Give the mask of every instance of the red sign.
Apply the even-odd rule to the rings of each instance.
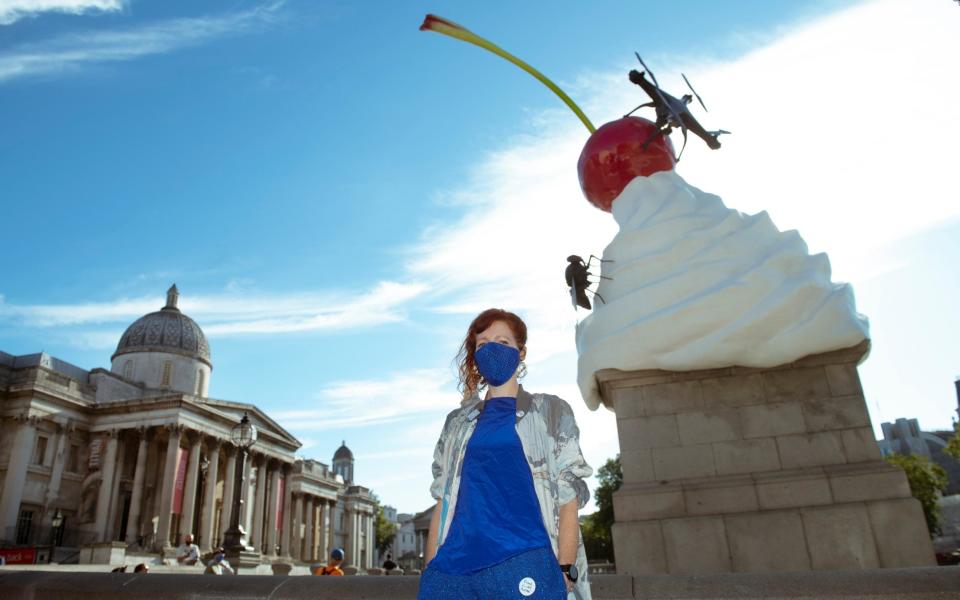
[[[184,490],[189,453],[182,448],[178,448],[178,466],[175,481],[173,504],[172,513],[181,515],[182,511]]]
[[[0,554],[4,559],[6,565],[28,565],[35,564],[36,560],[36,548],[16,548],[14,549],[0,549]]]

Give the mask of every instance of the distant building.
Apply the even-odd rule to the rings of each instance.
[[[960,494],[960,462],[942,452],[950,438],[954,435],[953,431],[922,431],[917,419],[898,418],[894,423],[886,422],[881,425],[884,436],[878,443],[883,457],[891,454],[914,455],[923,456],[941,467],[947,472],[949,483],[943,495],[946,496]]]
[[[231,519],[236,454],[230,431],[245,413],[260,433],[247,465],[242,524],[249,533],[249,542],[266,557],[287,557],[305,562],[324,561],[333,547],[344,547],[347,564],[362,568],[374,566],[374,498],[369,489],[355,484],[353,454],[344,444],[334,453],[332,470],[324,463],[294,456],[302,444],[255,405],[208,397],[213,364],[207,339],[197,323],[178,309],[179,292],[175,285],[168,290],[166,306],[135,321],[121,337],[108,370],[98,368],[88,371],[43,353],[21,356],[0,354],[0,545],[47,545],[76,547],[91,542],[121,541],[131,549],[161,551],[177,545],[183,534],[193,533],[204,550],[220,542]]]

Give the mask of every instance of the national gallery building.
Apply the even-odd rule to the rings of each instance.
[[[242,522],[250,544],[266,561],[281,558],[303,562],[324,561],[333,547],[345,549],[345,564],[363,568],[374,567],[374,499],[369,489],[353,483],[353,455],[344,443],[335,453],[331,465],[294,456],[301,443],[255,405],[207,397],[213,364],[207,339],[197,323],[178,309],[178,292],[175,285],[168,291],[166,306],[135,321],[121,337],[108,370],[99,368],[87,371],[43,353],[23,356],[0,355],[0,546],[52,546],[54,554],[100,542],[123,542],[130,551],[169,552],[190,532],[202,551],[220,543],[230,525],[238,450],[231,443],[231,432],[245,414],[259,431],[244,471]]]

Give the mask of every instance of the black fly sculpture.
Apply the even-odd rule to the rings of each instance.
[[[642,104],[626,115],[628,116],[643,107],[654,107],[656,114],[656,125],[658,129],[645,143],[644,149],[659,135],[668,135],[674,127],[680,129],[683,136],[683,145],[677,158],[678,162],[686,146],[688,130],[698,136],[712,149],[718,149],[721,145],[717,137],[722,134],[729,134],[729,131],[722,130],[708,131],[693,116],[688,107],[694,97],[707,112],[704,102],[694,89],[685,75],[680,73],[693,95],[687,93],[679,99],[664,91],[659,85],[654,74],[645,64],[639,54],[635,54],[645,71],[630,70],[629,80],[641,87],[651,99],[651,102]],[[645,73],[649,74],[652,82],[645,79]]]
[[[570,289],[570,296],[574,310],[579,306],[589,310],[593,307],[586,293],[593,282],[588,278],[592,275],[589,270],[594,258],[601,263],[614,261],[601,259],[591,254],[587,262],[577,255],[571,255],[567,257],[568,264],[565,270],[565,280]],[[590,291],[605,304],[605,300],[596,291]],[[601,279],[613,279],[600,275],[596,275]]]

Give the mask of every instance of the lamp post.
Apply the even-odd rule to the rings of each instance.
[[[241,512],[245,504],[242,499],[244,467],[249,448],[256,442],[257,436],[256,428],[244,413],[243,419],[231,430],[231,440],[237,449],[237,457],[234,478],[234,486],[233,509],[231,513],[230,526],[224,534],[223,547],[228,558],[234,566],[240,566],[241,562],[249,562],[245,558],[259,555],[248,544],[247,535],[242,526]]]
[[[51,521],[51,546],[57,546],[61,545],[62,539],[62,532],[61,528],[64,521],[63,515],[60,509],[58,508]]]

